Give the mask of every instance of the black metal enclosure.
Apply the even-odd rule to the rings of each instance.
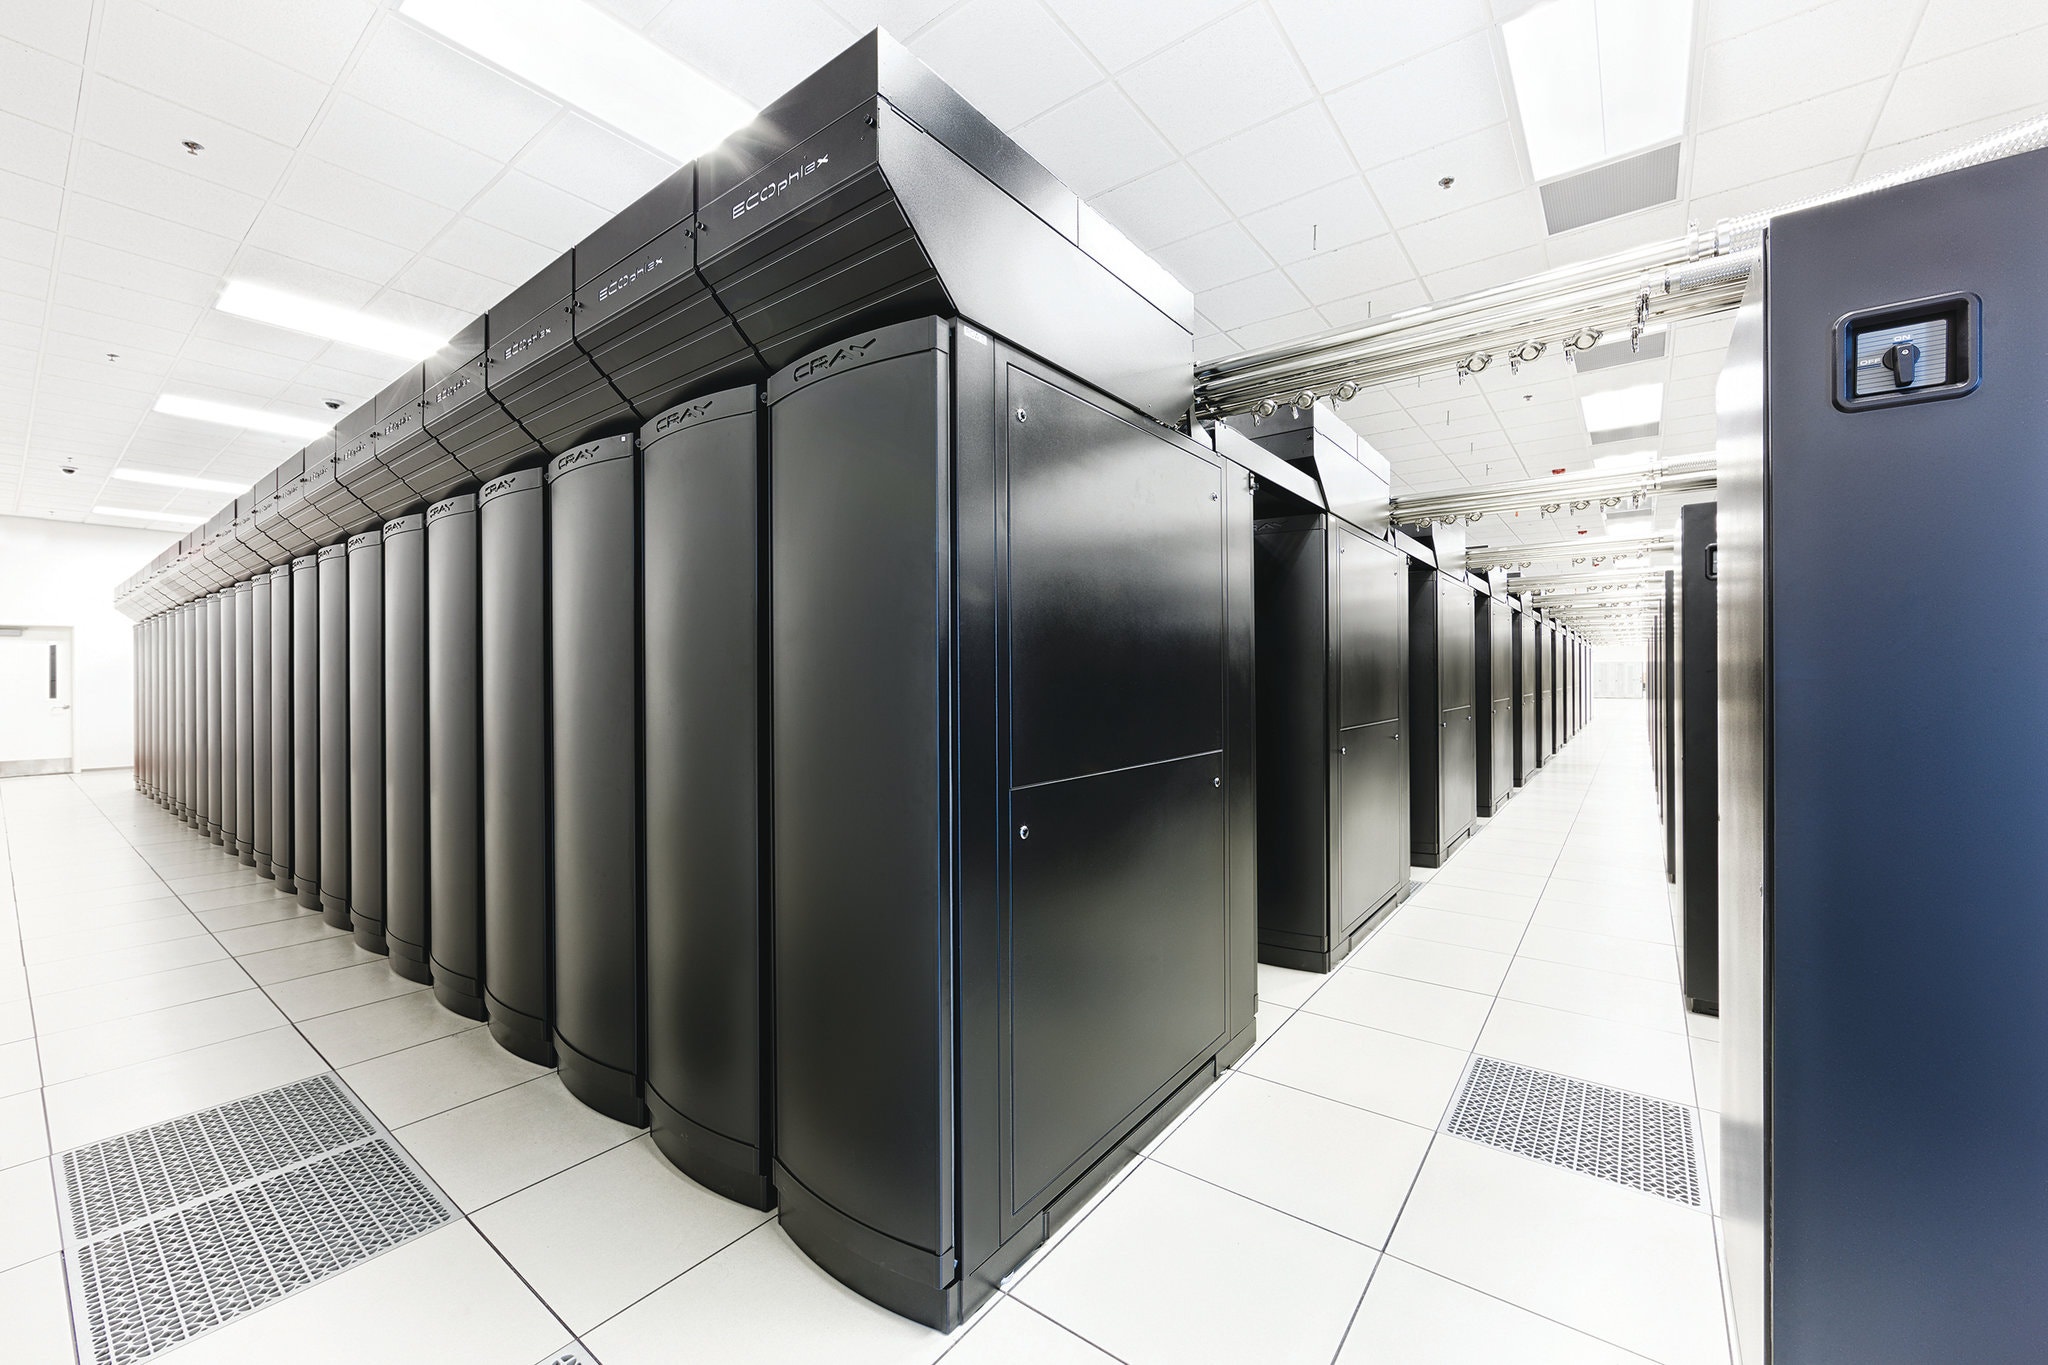
[[[2048,155],[2035,151],[1774,219],[1723,370],[1718,505],[1724,1205],[1736,1333],[1744,1362],[2030,1361],[2048,1338],[2048,1299],[2037,1291],[2048,1244],[2048,1050],[2039,1045],[2048,902],[2048,788],[2038,680],[2048,676],[2048,630],[2037,585],[2048,572],[2048,537],[1990,526],[2003,510],[2048,506],[2040,319],[2048,313],[2048,270],[2039,225],[2048,218]],[[1881,362],[1903,337],[1922,353],[1904,387]]]
[[[255,861],[253,704],[253,641],[252,586],[246,582],[237,584],[232,591],[232,673],[223,691],[231,691],[233,727],[233,794],[235,853],[240,861],[251,866]]]
[[[427,538],[423,514],[413,514],[387,521],[382,528],[384,748],[385,940],[393,971],[422,985],[433,982],[430,960],[430,864],[429,703],[427,665]]]
[[[1677,881],[1677,822],[1675,814],[1677,773],[1676,712],[1678,685],[1675,658],[1678,627],[1676,616],[1678,599],[1675,573],[1667,570],[1663,576],[1663,594],[1654,637],[1654,742],[1657,762],[1659,809],[1663,827],[1665,869],[1668,881]]]
[[[478,495],[481,577],[483,857],[485,1011],[494,1038],[506,1049],[540,1065],[553,1065],[553,929],[551,907],[548,752],[547,555],[542,470],[530,467],[492,480]]]
[[[479,655],[479,549],[475,494],[462,494],[429,506],[425,515],[427,550],[426,608],[429,925],[427,943],[434,994],[445,1007],[472,1018],[485,1019],[483,996],[482,784]]]
[[[385,926],[387,917],[386,882],[387,858],[384,686],[385,681],[383,551],[381,530],[370,530],[350,537],[346,545],[348,800],[350,874],[349,913],[358,945],[374,953],[388,953]]]
[[[1417,866],[1440,867],[1472,833],[1477,814],[1476,779],[1474,592],[1461,573],[1453,574],[1418,562],[1410,565],[1407,584],[1409,617],[1409,690],[1414,724],[1410,744],[1410,859]]]
[[[773,738],[775,1183],[785,1231],[830,1272],[898,1313],[953,1327],[1159,1124],[1250,1044],[1256,931],[1251,492],[1247,474],[964,322],[931,319],[857,333],[788,367],[769,382],[772,432]]]
[[[325,920],[336,929],[350,929],[351,825],[349,663],[349,575],[346,544],[324,547],[316,557],[319,586],[319,725],[320,903]]]
[[[302,555],[292,560],[292,644],[291,677],[294,738],[292,748],[293,780],[294,874],[299,904],[308,909],[322,910],[320,878],[322,872],[321,769],[320,639],[319,582],[317,561],[314,555]]]
[[[296,893],[296,765],[294,755],[297,728],[295,714],[296,693],[294,608],[296,595],[291,567],[287,564],[271,570],[271,717],[272,869],[280,892]]]
[[[1518,598],[1513,600],[1511,621],[1513,673],[1516,680],[1514,691],[1514,741],[1513,780],[1517,787],[1525,785],[1540,765],[1537,706],[1538,696],[1538,654],[1535,638],[1535,617]]]
[[[558,457],[547,465],[551,669],[553,858],[555,899],[555,1045],[562,1081],[582,1102],[620,1121],[644,1126],[645,924],[641,896],[639,656],[639,471],[634,436],[624,435],[593,442]]]
[[[656,418],[641,433],[644,629],[647,1043],[645,1096],[656,1142],[671,1161],[703,1185],[758,1208],[771,1206],[767,961],[770,938],[766,695],[770,674],[767,646],[766,433],[760,390],[748,385],[699,398]]]
[[[273,572],[265,570],[252,579],[250,595],[250,698],[251,834],[253,862],[260,876],[274,878],[273,851],[275,847],[273,725]]]
[[[1475,702],[1475,801],[1477,814],[1492,817],[1514,792],[1516,683],[1514,644],[1515,615],[1504,592],[1475,592],[1474,692]]]
[[[1676,769],[1674,782],[1681,977],[1688,1006],[1698,1013],[1717,1013],[1719,956],[1717,665],[1717,612],[1714,555],[1716,508],[1711,502],[1681,508],[1677,619],[1674,639]]]

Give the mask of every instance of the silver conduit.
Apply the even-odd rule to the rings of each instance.
[[[1735,307],[1757,256],[1763,228],[1773,216],[1864,195],[1952,170],[2048,146],[2048,116],[2036,118],[1866,181],[1760,212],[1723,220],[1710,232],[1692,231],[1681,238],[1551,271],[1525,280],[1415,309],[1332,335],[1231,356],[1197,369],[1196,414],[1209,419],[1352,397],[1359,389],[1455,365],[1473,373],[1487,365],[1531,361],[1557,347],[1569,354],[1613,333],[1719,313]]]
[[[1699,491],[1714,488],[1716,460],[1710,455],[1676,457],[1662,467],[1644,471],[1590,471],[1453,492],[1395,500],[1394,518],[1403,525],[1481,521],[1486,515],[1533,511],[1548,515],[1637,506],[1654,493]]]

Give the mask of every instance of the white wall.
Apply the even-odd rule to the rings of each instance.
[[[5,516],[0,516],[0,625],[71,627],[73,634],[73,701],[75,757],[80,767],[120,767],[133,763],[133,624],[111,605],[115,587],[177,538],[175,534]]]

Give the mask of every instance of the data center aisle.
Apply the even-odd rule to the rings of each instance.
[[[462,1217],[176,1348],[178,1361],[555,1361],[569,1351],[604,1365],[660,1361],[1123,1362],[1712,1362],[1729,1361],[1712,1204],[1696,1206],[1445,1132],[1475,1056],[1681,1105],[1713,1157],[1717,1041],[1712,1024],[1682,1014],[1639,705],[1606,702],[1586,730],[1336,972],[1326,977],[1262,968],[1259,1047],[1019,1273],[978,1319],[949,1340],[876,1309],[816,1271],[766,1217],[701,1191],[666,1166],[645,1135],[583,1109],[548,1072],[521,1061],[138,795],[125,772],[0,782],[0,1312],[11,1362],[75,1360],[57,1210],[62,1188],[52,1154],[309,1076],[337,1073],[451,1199]]]

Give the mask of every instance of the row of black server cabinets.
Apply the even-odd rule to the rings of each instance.
[[[1237,432],[1316,478],[1313,499],[1270,480],[1255,496],[1260,960],[1302,970],[1329,971],[1408,893],[1411,866],[1439,867],[1471,836],[1479,817],[1496,814],[1584,720],[1587,645],[1494,580],[1465,571],[1463,536],[1444,526],[1410,535],[1388,523],[1384,464],[1328,411],[1313,408],[1233,421]]]
[[[1664,868],[1677,908],[1681,986],[1689,1009],[1709,1016],[1719,1011],[1719,852],[1717,676],[1717,576],[1716,505],[1708,501],[1680,508],[1678,567],[1664,572],[1652,615],[1646,657],[1647,722],[1658,811],[1662,827]]]

